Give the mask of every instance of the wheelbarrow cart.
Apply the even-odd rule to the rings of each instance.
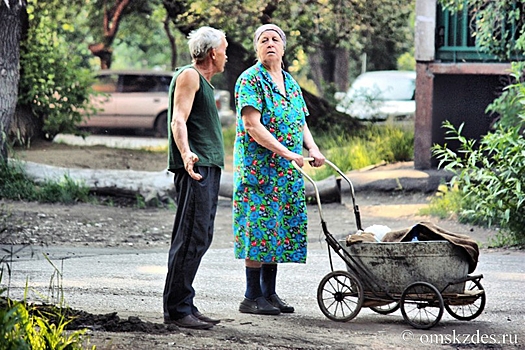
[[[390,314],[400,309],[404,320],[413,327],[420,329],[430,329],[440,321],[445,310],[453,317],[459,320],[473,320],[481,314],[486,302],[486,295],[480,281],[484,276],[468,274],[469,266],[463,249],[446,240],[395,242],[362,242],[348,245],[346,239],[338,240],[329,232],[323,214],[319,191],[314,180],[293,161],[294,166],[313,185],[322,228],[327,244],[331,272],[322,278],[317,290],[317,299],[320,309],[325,316],[333,321],[346,322],[355,318],[363,307],[367,307],[379,314]],[[359,208],[356,204],[354,186],[348,177],[332,162],[326,159],[326,164],[334,169],[349,185],[358,236],[363,232]],[[334,270],[332,254],[338,255],[346,264],[346,270]],[[312,157],[304,160],[311,161]]]

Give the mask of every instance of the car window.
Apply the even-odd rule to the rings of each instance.
[[[116,91],[117,89],[118,77],[115,73],[114,75],[102,75],[95,77],[97,78],[93,86],[94,91],[104,93],[111,93]]]
[[[410,78],[397,76],[362,76],[353,83],[349,91],[349,95],[356,99],[363,98],[378,100],[414,100],[415,80]]]
[[[161,92],[168,92],[169,90],[169,88],[172,78],[171,76],[156,76],[156,91]]]
[[[122,92],[126,93],[147,92],[167,92],[171,81],[171,76],[149,75],[122,75]]]

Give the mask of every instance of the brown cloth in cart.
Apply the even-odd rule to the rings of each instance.
[[[467,235],[453,233],[435,225],[429,222],[421,222],[409,228],[388,232],[383,238],[382,242],[403,242],[410,241],[412,234],[412,230],[416,230],[419,241],[428,241],[445,240],[463,249],[467,254],[469,269],[469,273],[473,273],[477,265],[479,254],[479,249],[477,243]]]

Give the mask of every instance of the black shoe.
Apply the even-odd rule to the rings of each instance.
[[[214,319],[207,316],[198,311],[193,314],[193,316],[194,316],[198,319],[204,322],[206,322],[215,325],[220,323],[222,321],[218,319]]]
[[[209,329],[213,327],[213,324],[206,322],[200,320],[191,314],[176,320],[166,319],[165,317],[164,322],[166,324],[174,324],[179,327],[185,328],[196,329]]]
[[[282,300],[281,300],[277,294],[274,294],[267,298],[268,302],[272,305],[280,310],[281,312],[286,313],[293,313],[295,308],[287,304]]]
[[[253,300],[246,298],[242,301],[239,307],[239,311],[242,313],[258,314],[265,315],[280,315],[280,310],[272,305],[263,297],[259,297]]]

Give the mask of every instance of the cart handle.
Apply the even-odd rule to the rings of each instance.
[[[325,159],[325,163],[331,167],[348,183],[350,187],[352,203],[355,216],[356,220],[356,225],[358,230],[362,230],[362,228],[359,209],[355,202],[355,194],[354,187],[350,179],[333,163],[327,159]],[[324,218],[323,216],[321,202],[318,188],[315,182],[296,162],[292,160],[291,162],[294,167],[306,178],[311,182],[314,188],[317,203],[321,220],[324,224]],[[308,162],[314,161],[314,157],[305,157],[303,161]]]
[[[313,179],[293,160],[292,159],[292,164],[304,177],[308,179],[308,181],[312,183],[314,190],[316,198],[316,202],[318,206],[319,212],[320,217],[322,222],[324,222],[319,191],[317,185]],[[314,161],[314,157],[305,157],[303,161],[308,162]]]

